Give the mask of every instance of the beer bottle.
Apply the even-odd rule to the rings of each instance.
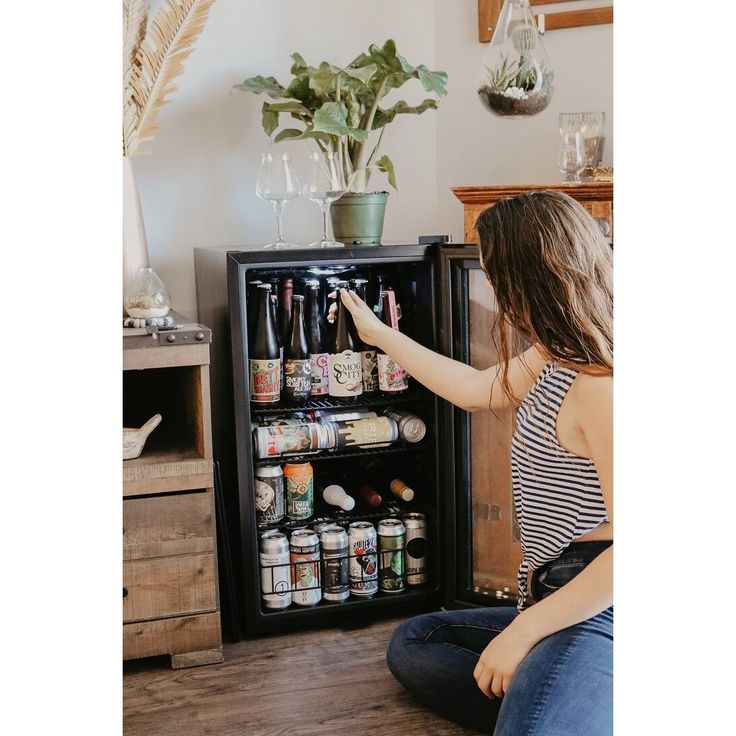
[[[364,393],[374,392],[378,390],[378,382],[377,359],[376,347],[369,345],[361,340],[357,335],[358,347],[361,357],[361,364],[363,388]],[[366,301],[366,289],[367,279],[357,278],[352,280],[351,285],[358,296],[364,301]]]
[[[408,376],[404,369],[379,348],[377,355],[378,377],[380,391],[395,394],[408,390]],[[398,331],[398,322],[396,318],[396,312],[395,293],[389,289],[385,289],[382,296],[382,320],[384,324]]]
[[[332,276],[327,278],[326,283],[326,287],[327,307],[325,311],[325,316],[329,313],[331,306],[339,301],[337,298],[338,283],[341,281],[338,277]],[[328,342],[330,346],[334,337],[334,333],[336,321],[333,317],[333,321],[326,320],[326,330]]]
[[[283,347],[289,342],[291,322],[292,310],[293,282],[293,278],[289,277],[282,277],[280,281],[279,300],[278,329],[280,342]]]
[[[249,351],[252,349],[253,345],[255,327],[258,313],[259,303],[259,293],[257,288],[264,282],[260,280],[249,280],[247,283],[247,318],[248,340]]]
[[[307,337],[311,367],[311,392],[313,396],[326,395],[329,391],[328,357],[325,331],[320,306],[319,282],[314,281],[307,285],[306,308]]]
[[[343,483],[348,492],[354,496],[356,495],[365,503],[375,508],[380,507],[382,502],[382,497],[367,478],[366,472],[361,469],[355,469],[350,471],[345,475]]]
[[[257,287],[259,298],[255,330],[252,347],[249,357],[250,396],[251,402],[270,404],[280,402],[280,382],[281,364],[275,324],[270,306],[271,284],[262,284]]]
[[[339,289],[347,287],[347,282],[342,281],[337,284],[337,310],[333,332],[329,345],[329,395],[335,397],[355,397],[361,395],[363,390],[360,354],[357,349],[357,339],[354,332],[354,327],[350,313],[344,306],[339,295]]]
[[[304,319],[304,297],[300,295],[291,296],[292,304],[289,338],[284,348],[284,371],[286,400],[297,403],[304,403],[309,398],[311,390],[311,366]]]

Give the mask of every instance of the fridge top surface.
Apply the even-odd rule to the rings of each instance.
[[[194,250],[214,251],[224,255],[239,264],[258,267],[267,264],[275,264],[284,265],[288,263],[303,264],[317,261],[350,262],[369,262],[375,260],[414,260],[430,258],[438,246],[449,247],[465,247],[463,243],[443,244],[410,244],[391,243],[375,246],[350,246],[342,248],[306,248],[283,250],[265,249],[261,246],[219,246],[198,248]]]

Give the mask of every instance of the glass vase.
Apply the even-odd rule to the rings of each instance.
[[[482,104],[490,112],[498,116],[514,118],[527,117],[540,113],[549,105],[553,92],[553,73],[528,0],[505,0],[493,35],[477,78],[477,93]]]
[[[128,315],[133,318],[147,319],[166,316],[171,308],[171,296],[153,268],[147,267],[138,268],[137,276],[126,296],[126,310]]]

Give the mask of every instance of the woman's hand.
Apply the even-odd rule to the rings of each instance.
[[[374,346],[380,346],[380,335],[390,328],[382,323],[366,303],[354,292],[343,289],[339,292],[343,304],[351,314],[360,338],[364,343]]]
[[[474,678],[480,690],[489,698],[497,697],[501,698],[507,692],[513,677],[520,663],[531,649],[535,642],[527,639],[515,632],[512,624],[493,639],[483,651],[473,673]]]

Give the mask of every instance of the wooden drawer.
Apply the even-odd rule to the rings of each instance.
[[[212,491],[199,492],[125,499],[123,503],[123,560],[129,560],[208,552],[213,552],[215,547]]]
[[[174,668],[219,662],[223,661],[219,613],[207,613],[190,616],[123,624],[123,644],[124,660],[170,653]]]
[[[142,560],[130,560],[123,563],[123,622],[147,620],[215,610],[217,606],[215,557],[213,553],[206,553]]]

